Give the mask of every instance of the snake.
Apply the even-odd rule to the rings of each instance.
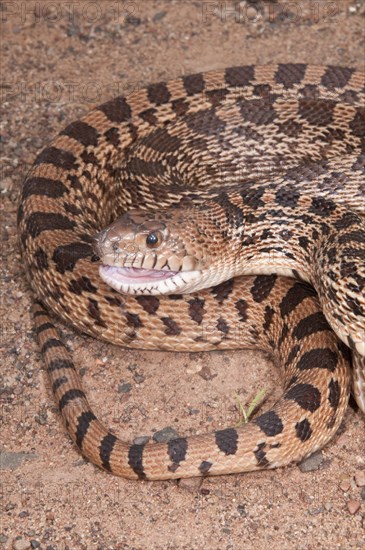
[[[35,329],[54,396],[68,432],[83,456],[104,470],[129,479],[156,480],[238,473],[274,468],[298,462],[324,446],[331,439],[343,420],[352,387],[359,409],[365,410],[365,74],[349,67],[296,64],[274,64],[269,66],[245,65],[194,74],[149,85],[126,96],[114,97],[67,126],[39,153],[23,184],[18,211],[18,231],[26,272],[35,296],[32,309]],[[198,352],[248,348],[265,350],[279,366],[283,387],[282,395],[273,406],[246,423],[208,433],[174,438],[166,442],[128,443],[102,424],[90,407],[75,363],[54,320],[54,316],[83,333],[127,348]]]

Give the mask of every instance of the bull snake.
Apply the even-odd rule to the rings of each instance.
[[[365,352],[365,230],[364,171],[365,149],[364,73],[348,68],[286,64],[267,66],[244,66],[191,75],[171,81],[158,83],[100,105],[78,121],[71,123],[39,154],[24,183],[18,214],[19,236],[29,278],[38,301],[33,308],[36,330],[54,394],[70,435],[86,458],[114,474],[135,479],[164,479],[223,474],[278,467],[303,458],[324,445],[336,431],[345,413],[350,391],[352,354],[354,394],[361,409],[365,410],[364,358]],[[285,393],[274,407],[243,427],[221,429],[211,434],[178,438],[165,443],[140,445],[124,443],[102,425],[91,410],[73,362],[47,311],[87,334],[130,348],[201,351],[257,347],[271,352],[280,361]]]

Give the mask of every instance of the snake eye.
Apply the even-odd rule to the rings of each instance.
[[[146,245],[150,248],[155,248],[160,245],[161,239],[161,237],[159,233],[157,232],[152,232],[148,234],[146,238]]]

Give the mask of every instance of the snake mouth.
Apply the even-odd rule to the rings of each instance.
[[[102,279],[112,288],[120,293],[129,294],[166,294],[179,293],[184,291],[185,287],[199,276],[200,271],[189,271],[181,272],[161,270],[148,269],[128,267],[121,267],[106,265],[99,266],[99,273]]]

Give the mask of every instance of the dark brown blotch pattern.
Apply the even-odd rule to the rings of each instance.
[[[265,308],[264,321],[263,328],[264,332],[267,332],[269,330],[273,320],[274,319],[275,311],[271,306],[267,305]]]
[[[263,468],[268,467],[270,463],[266,456],[266,452],[264,450],[266,446],[265,442],[261,443],[260,443],[254,451],[254,454],[256,458],[258,466]]]
[[[234,284],[234,280],[232,279],[228,279],[230,280],[225,281],[214,287],[212,287],[211,291],[217,301],[221,304],[226,300],[233,290]]]
[[[111,122],[119,124],[126,121],[130,118],[132,114],[131,109],[125,97],[119,96],[105,103],[97,108],[105,114],[105,115]]]
[[[257,418],[254,422],[264,432],[266,436],[271,437],[278,435],[283,432],[284,428],[283,422],[275,411],[269,411],[264,413]]]
[[[204,317],[205,311],[204,307],[205,301],[204,299],[201,299],[197,297],[188,301],[189,305],[189,315],[192,320],[199,325],[202,323]]]
[[[293,331],[293,337],[300,340],[308,336],[317,332],[323,332],[321,331],[331,330],[331,329],[326,319],[321,311],[318,311],[300,320],[296,326]]]
[[[227,223],[229,228],[237,229],[243,226],[244,220],[244,216],[241,208],[231,202],[227,193],[221,193],[213,200],[223,208]]]
[[[77,167],[76,158],[72,152],[59,149],[55,147],[51,146],[51,147],[46,148],[39,154],[34,163],[34,165],[47,164],[51,164],[57,167],[61,168],[65,170],[71,170]]]
[[[222,317],[220,317],[217,322],[217,327],[218,331],[222,332],[225,336],[229,333],[230,329],[228,324],[226,320]]]
[[[144,471],[143,462],[143,458],[144,444],[134,444],[129,447],[128,458],[128,464],[137,475],[140,480],[146,479],[146,475]]]
[[[338,407],[340,401],[341,393],[341,389],[340,385],[338,381],[332,378],[328,386],[329,393],[328,398],[330,404],[332,408],[336,411]]]
[[[275,285],[277,278],[276,273],[271,275],[260,275],[256,277],[253,284],[251,288],[251,293],[253,298],[256,303],[261,303],[268,298]]]
[[[353,74],[354,69],[345,67],[333,66],[328,66],[325,71],[321,79],[321,84],[329,89],[340,88],[344,87],[349,81]]]
[[[249,305],[246,300],[242,299],[240,299],[235,302],[235,308],[237,309],[239,316],[240,321],[244,322],[248,320]]]
[[[65,407],[74,400],[85,399],[86,401],[86,397],[85,393],[81,390],[77,389],[71,389],[69,390],[63,394],[58,403],[60,412],[62,412]]]
[[[238,443],[238,435],[237,431],[233,428],[229,428],[221,430],[215,432],[215,440],[216,444],[220,451],[222,451],[226,455],[231,455],[237,453]]]
[[[201,73],[191,75],[187,75],[183,77],[183,82],[186,92],[188,96],[203,92],[205,87],[205,83],[203,74]]]
[[[84,122],[80,120],[73,122],[67,126],[64,130],[60,132],[60,135],[65,135],[74,139],[86,147],[91,146],[96,147],[98,144],[98,140],[99,136],[98,132],[95,128]]]
[[[56,371],[63,369],[70,369],[75,370],[75,367],[72,361],[58,357],[55,358],[48,362],[47,372],[50,374]]]
[[[243,119],[246,121],[258,126],[269,125],[273,123],[277,117],[277,113],[275,109],[270,100],[264,99],[249,99],[251,100],[240,99],[239,102],[240,111]]]
[[[299,360],[297,366],[298,370],[325,369],[330,370],[331,372],[335,371],[338,361],[338,355],[334,350],[326,349],[312,349],[304,353]]]
[[[113,434],[109,432],[101,441],[99,447],[100,458],[102,466],[106,471],[111,471],[110,460],[112,452],[118,438]]]
[[[181,462],[185,460],[188,449],[188,442],[186,438],[179,438],[171,440],[167,443],[167,451],[172,463],[173,464],[169,466],[169,470],[173,471],[177,470]]]
[[[61,386],[68,382],[68,380],[67,376],[63,375],[55,380],[54,381],[52,385],[52,389],[53,393],[56,393]]]
[[[120,141],[119,131],[117,127],[110,127],[104,134],[106,141],[111,144],[118,148]]]
[[[321,403],[321,395],[320,391],[316,387],[311,384],[304,383],[300,383],[293,386],[288,390],[284,396],[285,399],[294,401],[303,409],[309,411],[313,413],[320,407]]]
[[[40,247],[39,246],[34,255],[36,267],[41,270],[47,270],[49,267],[47,253]]]
[[[88,298],[88,313],[90,317],[94,320],[96,324],[102,327],[107,328],[107,324],[106,323],[102,318],[102,317],[100,309],[99,304],[96,299]]]
[[[298,422],[295,426],[296,435],[299,440],[303,442],[309,440],[312,434],[312,429],[310,423],[308,419],[303,419],[302,421]]]
[[[153,103],[157,105],[165,104],[170,101],[171,95],[165,82],[159,82],[161,83],[152,84],[148,86],[147,91],[148,99]]]
[[[56,199],[63,196],[67,192],[67,188],[63,182],[59,180],[37,176],[38,177],[34,176],[27,179],[24,184],[22,192],[22,201],[32,195],[41,195]]]
[[[180,334],[182,330],[178,323],[173,319],[170,317],[162,317],[161,320],[165,326],[165,334],[169,336],[176,336]]]
[[[336,107],[337,103],[334,101],[327,101],[326,103],[322,102],[319,110],[318,101],[310,99],[301,98],[299,101],[298,113],[300,117],[313,126],[327,127],[329,125],[334,122],[334,111]]]
[[[143,325],[143,323],[140,318],[138,314],[130,312],[126,311],[128,312],[125,312],[125,317],[129,326],[135,328],[133,329],[138,329],[142,327]]]
[[[55,248],[52,258],[55,264],[56,269],[59,273],[63,274],[67,271],[72,271],[78,260],[93,256],[93,250],[91,245],[86,243],[79,242],[75,242],[67,245],[61,245]]]
[[[309,297],[316,296],[315,290],[309,285],[305,283],[298,282],[292,287],[288,291],[286,295],[282,300],[279,306],[280,308],[281,316],[285,317],[291,313],[303,300]]]
[[[190,129],[197,134],[200,134],[206,136],[212,136],[216,135],[220,133],[225,129],[226,123],[221,119],[217,115],[213,109],[207,109],[203,111],[199,111],[195,113],[186,114],[184,118],[185,122]]]
[[[96,293],[97,289],[91,282],[89,278],[86,276],[82,276],[77,279],[72,279],[69,284],[69,290],[73,293],[77,295],[80,295],[84,292]]]
[[[233,67],[225,69],[225,81],[229,87],[234,87],[247,86],[254,78],[254,66],[241,66],[243,67],[237,66],[239,67]]]
[[[79,416],[77,420],[76,437],[76,444],[82,451],[82,444],[85,437],[92,423],[92,422],[96,420],[96,416],[90,411],[84,411]]]
[[[58,213],[46,212],[33,212],[26,218],[26,223],[27,229],[30,235],[34,238],[38,237],[43,231],[61,230],[65,231],[74,229],[76,225],[74,221],[63,215]]]
[[[290,88],[294,86],[294,84],[299,84],[303,79],[307,66],[304,64],[291,64],[279,64],[278,68],[275,75],[275,80],[278,84],[282,84],[286,88]]]
[[[140,296],[136,296],[135,298],[139,305],[149,314],[154,315],[157,311],[160,305],[160,302],[157,296],[146,296],[142,295]]]

